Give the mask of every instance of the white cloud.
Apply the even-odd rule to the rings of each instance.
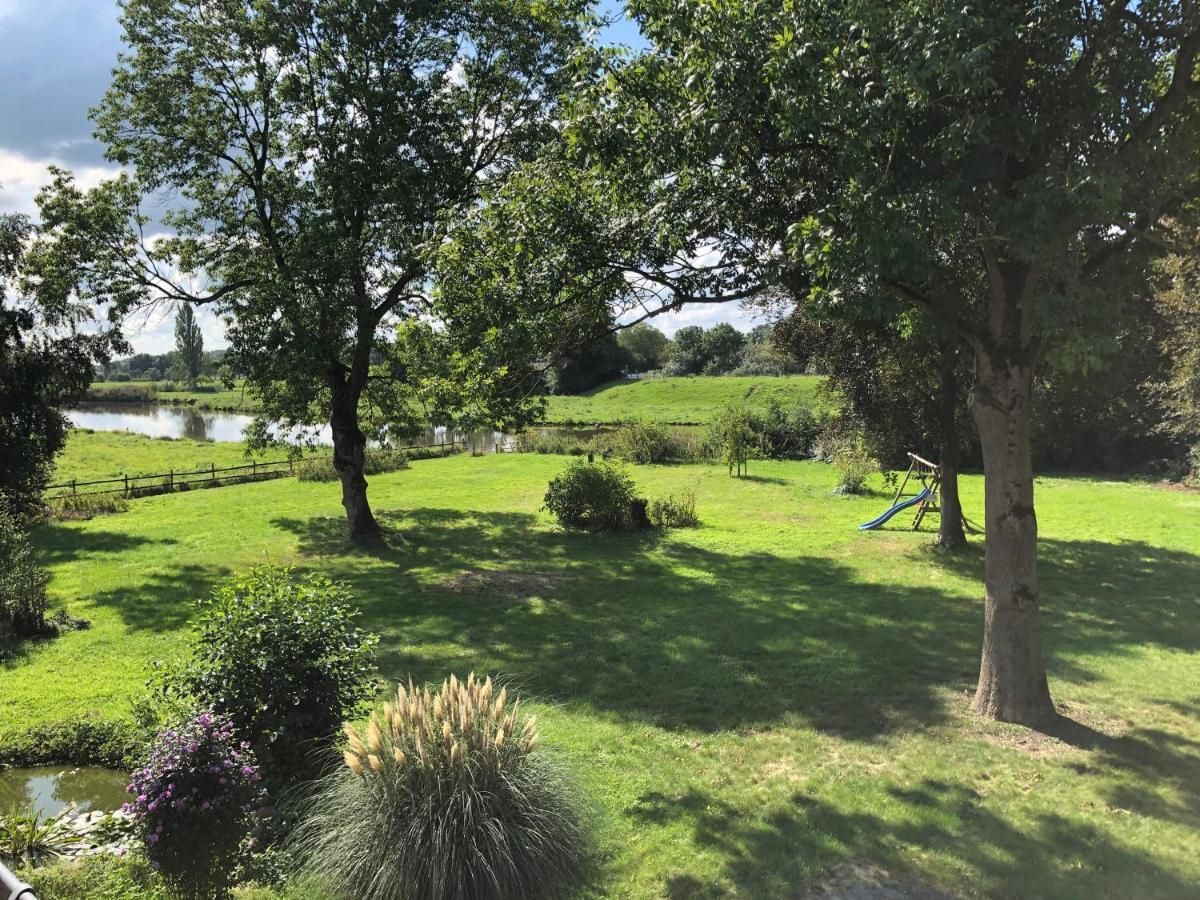
[[[50,181],[48,166],[53,165],[70,168],[54,158],[33,159],[0,147],[0,212],[33,214],[37,212],[34,199],[39,189]],[[114,177],[120,171],[114,167],[89,166],[74,169],[77,184],[84,189],[91,188],[106,178]]]
[[[10,16],[15,14],[19,6],[19,0],[0,0],[0,19]]]

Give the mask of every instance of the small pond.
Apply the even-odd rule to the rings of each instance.
[[[78,812],[117,810],[127,799],[125,789],[128,779],[127,775],[111,769],[93,767],[44,766],[25,768],[0,769],[0,810],[6,811],[16,806],[26,809],[30,808],[45,815],[55,815],[74,803]]]

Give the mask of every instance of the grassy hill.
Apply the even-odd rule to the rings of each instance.
[[[816,407],[818,403],[817,391],[823,379],[818,376],[759,377],[754,376],[696,376],[625,380],[608,383],[584,395],[549,397],[546,421],[553,424],[603,424],[640,419],[647,419],[668,424],[704,424],[710,421],[721,407],[731,402],[744,402],[751,406],[765,404],[769,398],[776,398],[787,407],[802,404]]]
[[[547,480],[566,465],[564,457],[509,455],[416,462],[410,470],[371,478],[371,502],[398,537],[371,551],[348,546],[337,485],[277,481],[137,500],[123,514],[43,526],[35,536],[56,603],[91,621],[91,628],[30,645],[5,662],[0,684],[0,750],[7,732],[73,715],[124,719],[152,660],[177,658],[197,599],[219,579],[266,560],[347,581],[370,628],[381,634],[378,662],[385,678],[441,681],[449,672],[507,674],[532,698],[543,736],[598,804],[600,866],[587,896],[794,896],[880,871],[908,896],[1171,897],[1192,895],[1200,879],[1200,597],[1200,495],[1091,479],[1039,478],[1038,502],[1045,641],[1052,692],[1066,718],[1045,733],[978,720],[968,710],[982,631],[980,538],[964,554],[943,554],[899,520],[881,532],[859,533],[855,526],[886,508],[886,496],[833,497],[834,472],[816,462],[759,462],[751,479],[732,479],[718,466],[636,467],[631,472],[647,496],[695,491],[700,529],[593,536],[562,532],[541,508]],[[982,479],[969,475],[961,485],[967,514],[982,519]]]

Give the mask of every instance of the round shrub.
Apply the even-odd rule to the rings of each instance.
[[[539,750],[535,719],[521,717],[518,700],[471,675],[463,683],[452,676],[437,692],[401,686],[393,699],[373,715],[361,733],[348,726],[344,766],[319,784],[294,835],[294,845],[309,874],[326,883],[336,895],[373,900],[464,898],[529,898],[562,895],[565,887],[582,875],[588,850],[580,802],[559,770]]]
[[[156,736],[146,764],[134,772],[127,790],[134,798],[122,808],[130,814],[149,858],[168,881],[185,889],[188,896],[221,896],[225,887],[224,875],[248,830],[249,816],[261,798],[259,770],[248,742],[237,740],[231,720],[211,713],[203,713],[179,727],[166,729]]]
[[[565,471],[551,480],[544,500],[545,506],[564,527],[598,530],[612,530],[628,527],[633,523],[632,510],[637,498],[633,482],[622,466],[607,461],[587,462],[581,458],[570,463]]]
[[[199,704],[231,718],[239,733],[249,741],[273,789],[314,776],[321,751],[333,745],[339,727],[359,703],[374,695],[373,648],[378,639],[358,626],[358,612],[345,588],[319,575],[299,576],[289,568],[262,566],[225,583],[199,604],[200,611],[193,623],[195,635],[191,661],[176,677]]]

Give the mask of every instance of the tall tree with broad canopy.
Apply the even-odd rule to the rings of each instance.
[[[75,294],[74,285],[57,277],[57,271],[44,268],[38,232],[24,216],[0,214],[0,513],[13,514],[26,523],[41,505],[43,492],[52,474],[54,458],[65,444],[70,424],[61,407],[80,398],[94,380],[96,368],[108,362],[112,353],[128,349],[118,330],[95,321],[95,306]]]
[[[853,304],[919,308],[973,349],[975,373],[973,408],[985,462],[986,600],[981,670],[973,707],[983,716],[1034,724],[1054,717],[1041,645],[1030,421],[1031,388],[1039,356],[1049,339],[1060,352],[1088,359],[1124,293],[1170,240],[1170,226],[1197,190],[1200,23],[1192,0],[998,0],[983,4],[946,4],[936,0],[793,0],[789,2],[630,0],[649,50],[603,59],[604,75],[578,94],[568,148],[575,165],[547,163],[525,177],[526,187],[547,197],[507,197],[518,212],[484,213],[527,247],[555,208],[599,216],[585,228],[551,228],[564,269],[549,290],[589,297],[607,283],[617,306],[650,315],[688,302],[736,300],[766,290],[783,290],[817,308]],[[555,242],[545,240],[542,259],[556,259]],[[481,274],[498,268],[486,260],[475,267]]]
[[[328,423],[351,538],[371,540],[381,532],[368,502],[363,462],[367,437],[359,416],[412,424],[418,370],[442,404],[456,386],[468,399],[475,422],[493,399],[492,420],[528,407],[525,365],[539,316],[521,304],[506,309],[452,308],[432,289],[431,257],[450,225],[550,137],[587,19],[583,0],[129,0],[121,12],[125,46],[111,86],[94,116],[110,157],[130,174],[85,194],[60,172],[52,191],[65,217],[81,229],[92,227],[103,257],[91,262],[91,277],[106,279],[126,309],[162,301],[212,305],[227,320],[228,362],[253,385],[263,404],[252,442],[270,442],[273,421],[285,428]],[[143,196],[179,199],[161,219],[165,236],[145,238],[153,223],[137,210]],[[439,353],[438,366],[412,358],[417,348]]]

